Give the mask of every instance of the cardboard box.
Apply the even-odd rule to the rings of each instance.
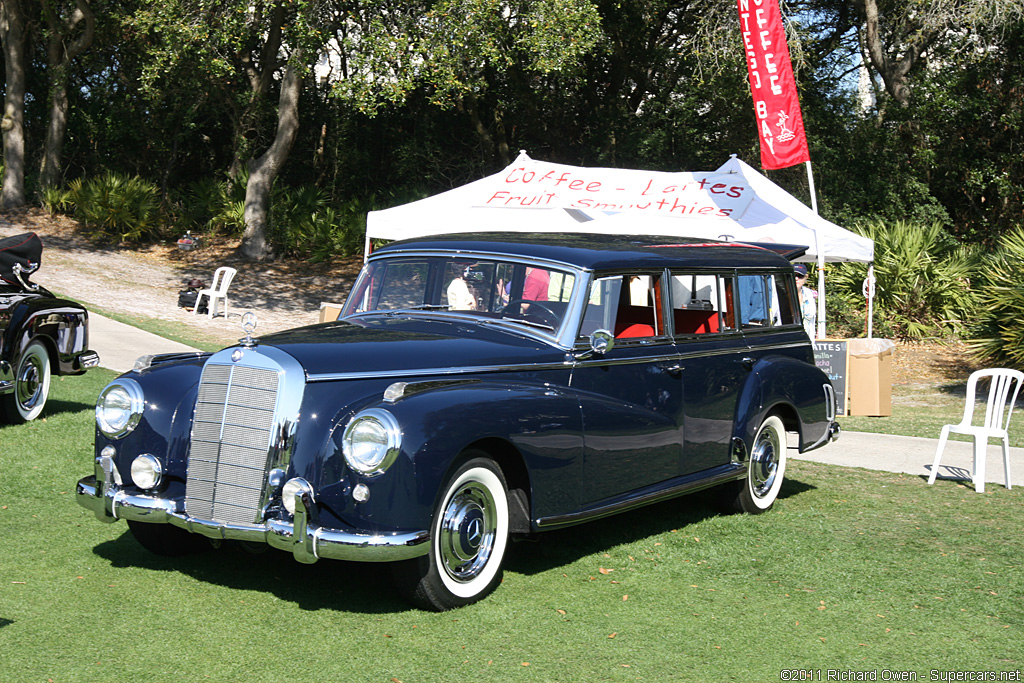
[[[338,304],[326,302],[320,302],[319,322],[336,321],[342,309],[342,304]]]
[[[850,415],[871,416],[890,416],[892,412],[892,372],[891,368],[894,345],[889,339],[848,339],[848,386]]]

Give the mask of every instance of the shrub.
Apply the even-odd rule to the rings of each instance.
[[[49,214],[53,216],[59,213],[67,213],[72,209],[71,192],[66,188],[62,188],[55,185],[50,185],[40,189],[38,193],[40,203],[42,207]]]
[[[977,323],[972,329],[975,337],[970,343],[971,350],[982,363],[989,366],[1010,367],[1024,369],[1024,280],[1021,275],[1024,270],[1024,227],[1019,227],[1001,239],[998,249],[988,261],[986,268],[987,277],[979,292],[979,312]]]
[[[962,246],[937,223],[922,225],[899,221],[889,225],[877,222],[853,229],[875,241],[874,273],[876,278],[875,315],[875,335],[910,340],[962,335],[966,333],[966,321],[973,320],[977,306],[976,295],[972,288],[972,277],[982,261],[978,248]],[[826,294],[831,316],[835,314],[844,334],[860,334],[866,315],[862,284],[867,275],[867,264],[845,263],[829,267]]]
[[[70,203],[74,208],[74,215],[88,231],[97,237],[127,242],[137,242],[158,237],[162,224],[160,218],[160,196],[157,186],[139,177],[109,172],[86,180],[79,178],[69,184]]]
[[[275,190],[271,205],[271,239],[275,252],[283,256],[308,258],[312,263],[323,261],[333,256],[346,256],[361,253],[365,232],[365,215],[368,207],[372,205],[372,200],[351,200],[336,208],[327,205],[327,199],[321,191],[311,185],[295,189]]]

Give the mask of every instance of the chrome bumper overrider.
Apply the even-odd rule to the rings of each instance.
[[[838,440],[840,436],[841,432],[841,428],[839,422],[832,422],[829,427],[828,434],[830,441],[834,442]]]
[[[92,511],[101,522],[112,522],[121,519],[170,524],[213,539],[264,542],[275,548],[291,552],[297,561],[309,564],[321,558],[354,561],[379,562],[409,559],[427,554],[429,547],[427,531],[382,535],[326,528],[310,523],[310,499],[298,494],[293,521],[270,519],[261,526],[232,525],[190,517],[185,513],[183,501],[127,493],[117,482],[119,478],[110,457],[97,456],[95,463],[95,474],[81,479],[76,486],[76,499],[79,504]]]

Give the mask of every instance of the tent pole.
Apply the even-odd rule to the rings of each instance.
[[[869,263],[867,277],[864,287],[868,306],[867,331],[867,338],[873,338],[873,300],[875,293],[875,283],[873,267],[873,263]]]
[[[810,160],[805,161],[808,177],[811,202],[811,208],[817,216],[818,212],[816,197],[816,193],[814,179]]]
[[[814,230],[818,265],[818,295],[817,338],[822,339],[826,337],[825,308],[825,280],[824,267],[825,261],[822,240],[819,230]],[[812,209],[817,216],[818,213],[816,193],[811,163],[808,159],[805,163],[807,171]]]

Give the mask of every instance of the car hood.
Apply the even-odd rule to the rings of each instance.
[[[259,339],[259,346],[272,345],[289,354],[301,363],[308,375],[324,375],[432,370],[438,369],[504,366],[564,360],[565,352],[550,344],[494,326],[467,321],[395,316],[362,316],[354,319],[310,326],[273,334]]]

